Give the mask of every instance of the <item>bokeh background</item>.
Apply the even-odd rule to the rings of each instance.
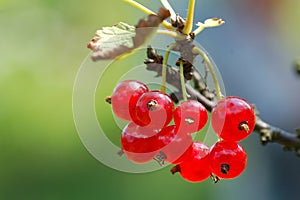
[[[209,180],[202,183],[193,184],[185,182],[178,175],[172,176],[168,167],[152,173],[140,174],[122,173],[105,166],[91,156],[81,142],[75,127],[72,114],[72,92],[77,70],[90,51],[85,47],[97,28],[104,26],[110,26],[120,21],[135,24],[144,14],[119,0],[108,1],[100,0],[71,1],[63,0],[0,0],[0,199],[45,200],[61,199],[65,200],[88,199],[142,199],[149,200],[166,198],[171,199],[261,199],[268,200],[297,199],[300,182],[300,159],[290,152],[284,152],[279,144],[270,144],[265,147],[261,146],[256,132],[243,143],[249,155],[247,169],[241,176],[233,180],[222,181],[215,185]],[[227,23],[222,27],[204,31],[197,39],[210,53],[223,76],[227,95],[239,95],[256,104],[265,120],[286,130],[291,131],[300,126],[300,79],[293,71],[293,62],[300,54],[300,0],[262,0],[258,1],[248,0],[198,0],[196,6],[196,19],[203,20],[212,17],[222,17]],[[170,0],[176,11],[185,17],[188,1]],[[154,11],[161,6],[159,0],[139,0]],[[118,129],[111,129],[112,134],[120,134]],[[114,86],[107,84],[108,92]]]

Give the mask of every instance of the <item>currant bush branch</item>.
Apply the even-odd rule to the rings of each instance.
[[[257,112],[256,117],[256,122],[254,131],[259,134],[261,143],[265,145],[269,143],[277,143],[283,145],[283,150],[295,151],[298,157],[300,154],[300,130],[298,130],[294,133],[286,131],[282,129],[272,125],[268,123],[259,117],[258,111],[256,108]],[[209,95],[202,94],[188,83],[185,84],[188,98],[197,100],[205,106],[208,111],[212,111],[213,107],[217,104],[217,101],[214,97],[212,100],[210,93],[208,93]],[[178,69],[169,66],[166,72],[166,81],[171,85],[177,88],[179,90],[170,96],[176,96],[178,101],[183,100],[181,89],[181,85],[179,84],[180,80],[180,73]],[[147,70],[157,72],[157,76],[161,76],[161,64],[157,63],[151,63],[145,62],[147,65]]]

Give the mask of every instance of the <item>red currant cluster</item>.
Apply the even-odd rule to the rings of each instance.
[[[255,122],[255,116],[252,107],[244,100],[238,97],[228,97],[220,101],[212,110],[211,119],[212,127],[221,139],[210,148],[202,142],[193,141],[191,134],[198,132],[205,126],[208,120],[208,116],[207,111],[203,105],[197,101],[193,100],[184,101],[175,108],[171,98],[166,94],[157,90],[149,91],[146,85],[138,81],[132,80],[128,80],[122,82],[117,85],[110,99],[113,111],[115,115],[122,119],[130,122],[123,130],[121,138],[121,142],[122,150],[130,161],[137,163],[145,163],[155,159],[161,164],[167,162],[175,165],[171,170],[172,173],[179,172],[184,179],[191,182],[197,182],[202,181],[211,176],[217,180],[220,178],[233,178],[242,173],[246,166],[247,156],[242,146],[236,142],[246,138],[253,131]],[[170,126],[172,120],[175,122]]]

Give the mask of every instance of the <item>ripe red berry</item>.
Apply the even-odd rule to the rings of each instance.
[[[209,155],[209,161],[211,168],[212,173],[216,175],[217,177],[222,178],[234,178],[238,176],[243,172],[246,167],[247,160],[247,156],[245,151],[242,146],[235,142],[231,141],[227,141],[223,140],[224,141],[217,142],[212,148]]]
[[[193,143],[192,137],[190,135],[182,134],[178,133],[178,130],[175,125],[171,125],[162,129],[157,135],[158,144],[159,143],[164,143],[163,148],[159,149],[159,153],[156,158],[159,161],[163,164],[165,160],[167,163],[178,164],[187,159],[191,152],[192,152],[192,148],[191,147]]]
[[[136,104],[136,117],[137,121],[134,121],[139,125],[144,126],[148,126],[149,128],[156,129],[160,129],[164,127],[169,124],[173,117],[173,113],[174,107],[173,103],[170,97],[164,93],[163,93],[159,91],[149,91],[151,92],[144,93],[139,99]]]
[[[135,113],[135,105],[138,99],[143,93],[148,92],[148,89],[146,85],[138,81],[134,80],[125,80],[127,81],[123,81],[116,86],[111,97],[111,101],[113,112],[120,118],[124,120],[131,121],[132,119],[131,117],[132,113]]]
[[[157,150],[163,146],[162,144],[157,142],[157,138],[154,136],[158,133],[154,130],[146,129],[150,132],[142,132],[145,131],[145,128],[139,126],[132,122],[127,125],[123,130],[121,138],[121,143],[123,151],[126,151],[136,153],[145,153],[152,152]],[[153,135],[151,136],[149,138],[149,135]]]
[[[121,143],[122,149],[125,154],[130,161],[137,163],[145,163],[151,161],[157,153],[155,150],[159,148],[152,146],[154,143],[154,138],[152,137],[147,136],[149,135],[153,135],[157,134],[152,130],[148,130],[150,129],[145,130],[145,128],[138,126],[134,123],[129,123],[123,130],[121,138]]]
[[[173,126],[165,127],[159,131],[139,126],[132,122],[127,125],[123,130],[121,138],[121,144],[123,152],[127,155],[128,158],[135,162],[141,162],[148,161],[154,158],[155,155],[158,155],[158,152],[168,146],[170,142],[172,142],[176,139],[179,144],[183,145],[186,144],[182,142],[174,135],[178,132],[174,132],[175,128]],[[180,146],[182,147],[177,147],[176,151],[177,153],[181,148],[183,153],[187,147],[183,149],[185,146]],[[173,154],[170,153],[170,155],[174,155],[174,159],[176,158],[173,151]]]
[[[249,136],[253,130],[255,125],[255,116],[254,111],[250,104],[245,100],[238,97],[230,96],[222,100],[213,108],[211,118],[212,127],[219,136],[221,138],[225,140],[235,141],[239,141]]]
[[[202,129],[205,125],[208,119],[208,115],[206,110],[204,106],[199,102],[194,100],[187,100],[189,101],[185,101],[182,103],[175,109],[174,114],[174,121],[178,129],[184,131],[188,134],[197,132]]]
[[[190,155],[189,159],[186,160],[177,165],[171,169],[171,171],[174,175],[175,172],[180,172],[180,175],[186,180],[190,182],[199,182],[204,180],[210,177],[211,173],[209,165],[209,155],[208,157],[209,151],[209,147],[204,144],[200,142],[194,142],[192,147],[193,149],[192,153]]]

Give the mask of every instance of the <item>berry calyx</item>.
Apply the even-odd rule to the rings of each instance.
[[[136,111],[136,118],[135,123],[141,126],[146,126],[153,129],[160,129],[164,127],[169,124],[173,117],[174,104],[173,103],[170,97],[166,94],[159,91],[149,91],[151,92],[144,93],[138,100],[135,107]]]
[[[218,142],[212,147],[210,152],[209,155],[209,161],[212,173],[216,175],[217,177],[226,179],[230,178],[234,178],[238,176],[243,172],[246,167],[247,160],[247,156],[245,151],[242,146],[235,142],[231,141],[227,141],[223,140],[223,141]]]
[[[200,142],[194,142],[192,148],[193,150],[188,159],[182,162],[171,169],[171,171],[173,174],[180,171],[180,175],[186,180],[190,182],[199,182],[204,180],[210,177],[211,173],[209,165],[209,147],[204,144]]]
[[[249,136],[252,132],[254,128],[255,124],[255,115],[254,110],[248,102],[242,98],[233,96],[229,96],[219,101],[217,105],[213,108],[212,112],[211,119],[212,126],[214,130],[219,136],[221,138],[225,140],[232,141],[239,141],[244,139]]]
[[[115,88],[111,97],[110,101],[112,105],[113,112],[121,119],[125,120],[130,121],[132,120],[132,116],[135,116],[131,113],[135,113],[135,105],[139,97],[146,92],[148,92],[148,89],[146,85],[138,81],[134,80],[126,80],[121,82],[115,87]]]
[[[200,102],[193,100],[183,101],[179,106],[178,105],[174,112],[174,121],[177,127],[181,130],[183,130],[188,134],[197,132],[203,128],[207,122],[208,118],[208,116],[207,112],[205,108]]]

